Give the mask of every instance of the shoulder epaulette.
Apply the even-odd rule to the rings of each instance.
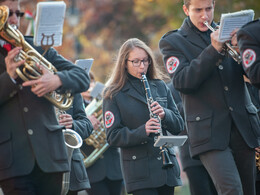
[[[163,39],[164,38],[169,35],[173,33],[178,31],[178,29],[173,30],[169,31],[163,35]]]

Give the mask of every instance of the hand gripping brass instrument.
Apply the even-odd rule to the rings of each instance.
[[[225,41],[226,50],[231,57],[239,64],[240,64],[242,60],[241,57],[237,52],[231,45],[230,43],[226,42]],[[205,26],[213,32],[216,30],[211,26],[209,25],[207,21],[204,22]]]
[[[30,44],[25,41],[23,36],[19,30],[15,28],[8,24],[7,20],[9,16],[9,8],[6,6],[0,6],[0,36],[5,40],[11,44],[16,47],[23,47],[20,53],[16,59],[17,61],[21,60],[25,60],[25,63],[20,67],[16,69],[16,72],[20,78],[24,81],[33,80],[37,79],[42,76],[42,71],[36,66],[38,65],[42,66],[46,69],[53,74],[57,72],[56,68],[34,49]],[[47,93],[43,96],[57,107],[64,110],[68,109],[71,105],[73,101],[73,97],[70,93],[55,95],[58,93],[55,91]]]
[[[74,149],[76,149],[81,147],[83,142],[81,137],[76,131],[69,129],[63,129],[63,133],[65,144],[67,149],[69,166],[71,167],[72,154],[73,154]],[[61,195],[65,195],[67,194],[69,190],[70,180],[70,172],[65,172],[64,174],[63,172],[62,184]],[[60,115],[67,113],[63,110],[61,110],[57,108],[55,108],[57,119],[59,120]]]
[[[159,116],[157,114],[153,114],[151,110],[151,105],[154,101],[152,97],[151,90],[150,92],[150,87],[145,74],[143,72],[142,75],[141,81],[143,82],[146,94],[147,103],[150,115],[150,118],[154,118],[158,120],[160,123],[161,125],[161,120]],[[173,163],[171,161],[168,153],[168,149],[166,147],[162,146],[160,146],[161,154],[162,154],[163,164],[162,168],[165,169],[173,167]],[[154,142],[155,140],[155,143],[159,136],[163,136],[162,130],[160,127],[159,131],[158,136],[157,134],[154,138]]]

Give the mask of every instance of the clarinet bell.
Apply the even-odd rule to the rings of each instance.
[[[165,169],[172,168],[174,165],[170,159],[167,148],[163,148],[161,151],[162,154],[163,164],[162,168]]]

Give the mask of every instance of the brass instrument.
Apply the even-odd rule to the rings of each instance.
[[[256,151],[255,154],[256,166],[260,172],[260,153]]]
[[[239,64],[240,64],[242,60],[240,54],[238,54],[236,50],[232,47],[230,43],[226,42],[225,41],[226,50],[231,57]],[[213,27],[209,25],[207,21],[206,22],[205,20],[204,25],[213,32],[216,30],[213,28]]]
[[[80,148],[82,144],[82,139],[80,135],[76,132],[74,130],[68,129],[64,129],[63,132],[64,137],[65,141],[65,144],[67,148],[68,156],[69,165],[71,166],[72,155],[75,148]],[[70,172],[65,172],[64,174],[63,172],[62,185],[61,195],[65,195],[67,194],[69,190],[70,180]]]
[[[76,131],[69,129],[63,129],[63,134],[65,143],[67,150],[68,156],[69,166],[71,166],[72,155],[74,150],[81,147],[83,142],[81,137]],[[65,195],[67,194],[69,190],[70,180],[70,172],[65,172],[64,174],[63,172],[61,195]],[[56,114],[57,119],[59,120],[60,115],[66,113],[64,110],[61,110],[57,108],[55,108]]]
[[[143,72],[142,75],[141,81],[143,82],[146,94],[147,103],[150,115],[150,118],[154,118],[158,120],[161,125],[161,120],[159,116],[157,114],[153,114],[151,110],[151,105],[154,101],[152,97],[152,96],[151,92],[150,87],[145,74]],[[162,156],[163,161],[163,165],[162,168],[165,169],[173,167],[173,163],[171,161],[168,153],[168,149],[164,146],[160,146],[160,152]],[[155,143],[159,136],[163,136],[162,130],[161,128],[157,131],[159,131],[158,136],[157,134],[154,138]]]
[[[85,157],[84,160],[85,167],[87,168],[94,164],[99,158],[102,158],[102,154],[109,148],[109,145],[106,140],[106,135],[104,126],[103,122],[102,111],[102,105],[103,103],[102,99],[94,98],[91,102],[86,108],[85,111],[87,115],[93,115],[100,121],[100,125],[98,129],[94,129],[89,137],[84,140],[85,143],[89,146],[93,146],[93,152],[92,150],[90,154],[86,154],[81,148],[81,151]]]
[[[5,40],[11,44],[16,47],[23,47],[20,53],[16,59],[17,61],[21,60],[25,60],[25,63],[20,67],[16,69],[16,72],[20,78],[24,81],[33,80],[37,79],[41,76],[42,72],[36,65],[41,65],[53,74],[57,72],[56,68],[34,49],[30,44],[25,41],[23,36],[19,30],[15,28],[8,24],[7,20],[9,16],[9,8],[6,6],[0,6],[0,36]],[[64,110],[68,109],[71,105],[73,101],[73,97],[70,93],[55,95],[58,93],[55,91],[47,93],[43,96],[57,107]]]

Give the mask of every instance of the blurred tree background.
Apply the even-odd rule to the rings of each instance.
[[[162,65],[162,57],[159,51],[158,46],[159,40],[163,34],[173,29],[179,28],[185,16],[182,9],[182,0],[64,0],[67,6],[63,32],[63,43],[61,47],[56,48],[64,57],[74,62],[78,59],[93,58],[94,62],[92,67],[92,71],[95,75],[97,80],[104,83],[107,79],[115,61],[117,52],[122,43],[129,38],[136,37],[146,42],[153,50],[157,58],[158,63]],[[258,0],[216,0],[215,15],[215,21],[219,21],[221,13],[225,13],[249,9],[255,10],[255,18],[260,17],[260,4]],[[23,11],[27,11],[31,13],[33,18],[35,17],[36,5],[41,0],[21,0],[21,7]],[[21,20],[21,31],[25,33],[31,20],[30,16]]]

